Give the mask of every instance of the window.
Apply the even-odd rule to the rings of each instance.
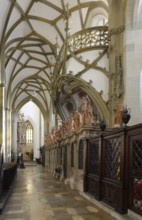
[[[74,167],[74,144],[72,142],[71,149],[71,167]]]
[[[32,123],[28,123],[26,127],[26,143],[33,143],[33,128],[31,124]]]
[[[79,148],[78,157],[78,169],[83,169],[83,141],[81,140],[79,144]]]
[[[108,24],[108,21],[106,17],[102,15],[96,15],[94,16],[93,16],[91,20],[90,27],[104,26]]]

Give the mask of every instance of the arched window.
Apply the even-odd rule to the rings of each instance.
[[[29,121],[26,127],[26,143],[33,143],[33,128],[30,122]]]
[[[78,158],[78,169],[83,169],[83,140],[80,140],[79,145]]]
[[[71,167],[74,167],[74,144],[72,142],[71,149]]]
[[[105,9],[100,7],[96,7],[96,8],[91,10],[88,16],[88,18],[86,24],[86,28],[91,27],[104,26],[108,26],[108,13]]]
[[[98,26],[103,26],[107,25],[108,20],[103,16],[101,15],[96,15],[98,16],[94,16],[91,21],[91,25],[89,26],[93,27]]]

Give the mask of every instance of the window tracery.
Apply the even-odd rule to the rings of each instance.
[[[29,122],[26,127],[26,143],[33,143],[33,128],[30,122]]]

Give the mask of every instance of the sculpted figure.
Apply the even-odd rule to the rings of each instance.
[[[61,126],[60,124],[58,131],[58,137],[60,140],[63,136],[62,124]]]
[[[79,129],[82,125],[82,116],[77,110],[75,113],[74,123],[75,121],[75,130]]]
[[[82,116],[82,120],[84,125],[91,125],[92,119],[92,107],[90,98],[86,95],[84,98],[83,103],[81,109]]]
[[[118,103],[117,103],[114,109],[115,113],[114,122],[114,127],[118,127],[122,126],[122,122],[123,124],[122,119],[122,115],[123,109],[124,109],[122,104]]]
[[[51,133],[51,137],[52,143],[54,141],[56,137],[55,132],[55,131],[56,130],[52,129]]]
[[[74,128],[75,125],[74,120],[72,113],[70,113],[68,123],[68,132],[70,132],[74,131],[75,126]]]
[[[66,121],[62,121],[62,127],[61,131],[63,136],[67,134],[68,132],[68,125]]]
[[[48,135],[47,138],[46,143],[47,141],[47,145],[50,145],[52,142],[51,135]]]

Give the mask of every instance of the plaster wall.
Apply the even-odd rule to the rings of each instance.
[[[108,59],[106,55],[105,56],[101,58],[101,60],[97,63],[97,67],[98,67],[102,68],[102,72],[100,69],[100,71],[94,68],[90,68],[89,70],[83,71],[85,72],[81,75],[81,79],[82,79],[87,82],[91,82],[91,86],[97,90],[99,92],[103,91],[102,92],[102,96],[105,101],[109,100],[108,99],[109,87],[109,80],[107,76],[103,73],[104,67],[108,72]],[[78,62],[73,58],[70,58],[70,59],[67,65],[67,72],[72,71],[73,76],[74,75],[82,71],[86,68],[85,66]],[[89,51],[79,55],[78,57],[81,57],[81,60],[85,63],[88,59],[88,64],[91,64],[99,55],[99,51]]]
[[[21,108],[21,113],[24,113],[25,119],[25,120],[29,120],[31,123],[33,127],[34,131],[34,148],[33,146],[34,150],[33,149],[34,153],[34,158],[39,158],[40,154],[39,149],[41,146],[41,136],[43,139],[43,127],[41,131],[40,121],[40,118],[41,114],[39,109],[34,103],[30,101]]]
[[[124,41],[124,49],[125,53],[124,64],[125,84],[125,97],[124,102],[127,106],[127,107],[131,109],[131,119],[129,123],[129,125],[137,124],[142,122],[141,111],[142,113],[141,101],[142,97],[141,92],[141,88],[142,86],[141,81],[142,61],[141,63],[142,53],[142,25],[140,25],[142,22],[142,17],[136,16],[136,13],[138,16],[138,12],[140,9],[140,4],[138,8],[138,4],[141,1],[137,1],[135,5],[135,10],[132,11],[130,5],[128,5],[132,2],[130,1],[127,6],[126,15],[126,22]]]

